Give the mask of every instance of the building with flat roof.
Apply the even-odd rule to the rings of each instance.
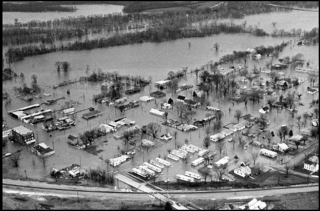
[[[31,151],[40,157],[46,157],[51,155],[55,153],[55,151],[48,146],[43,142],[31,148]]]
[[[36,141],[35,139],[34,132],[31,130],[23,126],[19,126],[12,129],[12,134],[13,140],[20,143],[20,144],[27,145],[34,143]]]

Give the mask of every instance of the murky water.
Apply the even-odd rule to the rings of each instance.
[[[74,12],[47,12],[43,13],[39,12],[31,12],[33,13],[25,12],[3,12],[2,14],[3,20],[3,24],[12,24],[14,23],[14,19],[17,18],[19,22],[24,23],[34,20],[37,21],[45,21],[63,18],[94,15],[106,15],[116,13],[122,13],[124,6],[118,5],[104,5],[106,4],[99,5],[93,4],[95,5],[73,5],[78,9]]]
[[[295,10],[289,12],[276,12],[260,14],[246,16],[242,19],[220,19],[216,22],[228,22],[226,23],[232,22],[237,25],[246,22],[246,26],[258,27],[264,30],[268,33],[272,33],[275,29],[289,31],[292,29],[299,29],[308,31],[314,28],[319,26],[319,12],[310,12]],[[276,22],[275,28],[271,23]],[[209,24],[212,21],[208,21]]]
[[[19,168],[10,170],[24,176],[24,170],[27,170],[28,177],[41,178],[48,174],[51,167],[59,169],[74,163],[79,163],[86,168],[106,167],[99,157],[110,158],[119,155],[118,146],[124,148],[122,141],[114,139],[111,134],[94,142],[103,151],[97,156],[72,147],[67,144],[67,135],[72,134],[76,135],[122,116],[119,111],[115,111],[114,107],[92,103],[92,96],[101,92],[99,83],[89,84],[78,83],[53,90],[51,87],[64,80],[77,78],[84,75],[87,64],[92,70],[100,68],[109,72],[116,71],[122,75],[139,75],[147,78],[151,76],[154,82],[165,78],[170,70],[176,71],[184,67],[194,68],[202,66],[211,60],[215,62],[222,56],[232,52],[263,45],[268,46],[278,44],[291,38],[256,37],[246,34],[222,34],[204,38],[182,39],[158,44],[150,43],[139,44],[86,51],[60,52],[26,58],[22,61],[11,65],[15,72],[25,74],[25,81],[29,86],[31,74],[36,74],[38,78],[38,83],[45,93],[54,93],[54,96],[34,100],[31,104],[14,97],[13,87],[22,85],[19,79],[3,83],[3,87],[12,97],[12,104],[7,107],[8,111],[32,104],[43,102],[48,99],[54,99],[65,96],[67,100],[61,100],[51,106],[43,106],[43,108],[58,109],[63,105],[65,101],[71,99],[81,103],[75,110],[80,110],[92,106],[103,112],[103,116],[87,121],[80,117],[84,112],[78,114],[77,126],[65,131],[55,131],[48,134],[41,129],[41,123],[35,126],[27,125],[7,115],[3,100],[3,118],[9,127],[15,127],[19,125],[24,125],[35,131],[39,141],[44,142],[55,149],[56,153],[49,157],[45,169],[42,165],[37,156],[33,154],[23,146],[15,145],[9,145],[5,152],[14,152],[18,149],[23,149]],[[228,110],[231,105],[230,102],[223,101],[219,103],[214,94],[210,94],[209,100],[212,106],[219,107],[226,115],[223,119],[223,125],[230,123],[237,123],[232,113],[238,108],[245,113],[259,115],[258,111],[263,102],[256,104],[248,103],[248,109],[246,110],[243,103],[233,106],[230,115]],[[149,114],[150,109],[157,107],[153,101],[138,108],[126,111],[124,115],[135,121],[140,126],[153,122],[162,123],[161,119]],[[280,54],[279,58],[302,53],[305,59],[310,61],[311,66],[319,66],[319,56],[318,45],[314,46],[289,46]],[[144,161],[168,154],[167,150],[175,148],[173,139],[167,143],[156,139],[156,148],[144,153]],[[188,133],[178,131],[178,142],[183,144],[185,139],[189,139],[191,143],[201,147],[205,136],[205,128]],[[274,111],[267,115],[271,123],[270,127],[272,131],[282,124],[287,124],[293,120],[287,110],[280,113]],[[250,156],[249,150],[242,150],[236,143],[234,151],[231,143],[225,142],[226,149],[223,155],[227,155],[232,158],[237,154],[240,160]],[[185,170],[198,171],[189,165],[185,165],[180,162],[169,161],[174,165],[169,171],[169,176],[173,181],[176,174],[183,174]],[[307,81],[294,90],[303,94],[304,107],[299,107],[299,113],[307,109],[312,98],[306,96]],[[133,166],[142,164],[143,160],[142,153],[137,153],[134,160],[121,165],[119,171],[129,171]],[[54,66],[54,61],[69,61],[72,69],[67,73],[62,72],[58,73]],[[128,97],[128,100],[137,100],[140,96],[149,95],[155,88],[153,83],[140,93]],[[198,82],[194,74],[183,78],[179,84],[185,83],[194,85]],[[268,57],[259,62],[249,60],[248,65],[251,70],[255,64],[259,68],[264,66]],[[284,70],[285,74],[290,76],[294,74],[305,78],[308,76],[289,70]],[[268,165],[275,162],[259,156],[258,162]],[[199,119],[205,117],[206,111],[198,110],[194,118]],[[177,111],[171,111],[168,118],[177,119]],[[220,51],[216,52],[212,49],[215,42],[220,44]],[[191,90],[180,93],[191,98]],[[232,161],[229,166],[231,170],[237,164]],[[71,96],[66,95],[67,88],[71,90]],[[213,142],[209,149],[216,151]],[[166,131],[166,127],[162,126],[161,134]],[[167,90],[167,100],[172,93]],[[158,179],[166,178],[166,170],[164,174]],[[191,49],[188,48],[188,42],[191,42]],[[194,155],[191,160],[196,159],[198,155]],[[234,65],[238,66],[238,61],[234,61]],[[224,65],[225,69],[232,64]],[[210,135],[215,133],[211,128]],[[172,128],[168,129],[172,132],[176,130]],[[298,130],[293,126],[294,132]],[[160,102],[166,99],[156,100]],[[108,140],[107,144],[102,141]]]

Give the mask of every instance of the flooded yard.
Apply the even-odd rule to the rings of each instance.
[[[154,82],[165,79],[170,71],[176,72],[184,67],[191,69],[199,68],[211,61],[215,62],[224,55],[237,51],[241,51],[259,46],[274,46],[285,41],[293,40],[293,38],[256,37],[246,34],[221,34],[203,38],[184,39],[157,44],[147,43],[93,50],[89,51],[60,52],[26,58],[22,61],[11,65],[12,70],[19,74],[24,72],[26,85],[30,84],[32,74],[36,74],[42,93],[53,93],[53,96],[36,99],[29,103],[16,98],[12,87],[23,85],[19,78],[3,82],[3,89],[10,94],[12,101],[10,105],[5,108],[3,99],[3,119],[10,128],[23,125],[34,131],[39,142],[44,142],[55,150],[55,154],[48,158],[45,168],[37,156],[31,153],[30,148],[10,143],[6,151],[13,152],[19,149],[23,149],[19,167],[9,169],[10,172],[24,175],[26,169],[28,177],[41,179],[48,175],[51,168],[61,169],[74,163],[80,164],[84,168],[106,168],[106,164],[103,160],[115,157],[120,154],[120,149],[126,148],[121,140],[117,140],[110,134],[99,139],[95,140],[97,155],[78,149],[67,144],[67,136],[71,134],[76,135],[97,127],[102,123],[106,123],[124,116],[135,121],[137,125],[142,126],[152,122],[162,123],[164,119],[148,114],[151,108],[160,108],[160,102],[166,101],[171,97],[176,100],[177,94],[172,95],[171,90],[164,90],[166,97],[147,103],[141,103],[140,107],[131,109],[122,113],[113,106],[109,106],[93,103],[92,96],[101,92],[100,83],[86,83],[80,82],[55,89],[51,87],[63,81],[76,79],[87,74],[86,69],[88,64],[91,73],[100,69],[105,72],[117,72],[121,75],[137,75],[146,78],[152,77],[152,83],[137,94],[126,96],[128,101],[137,100],[155,90]],[[77,114],[76,126],[64,131],[55,131],[48,133],[41,129],[42,122],[32,126],[9,116],[8,111],[37,103],[41,103],[48,99],[55,99],[63,96],[67,98],[51,106],[41,105],[45,109],[59,109],[69,99],[80,103],[75,110],[87,109],[91,106],[103,112],[102,116],[87,121],[80,117],[85,111]],[[211,106],[217,107],[223,111],[222,125],[238,122],[234,117],[234,111],[238,109],[245,114],[259,115],[258,110],[266,103],[265,99],[255,104],[249,102],[246,110],[244,103],[234,104],[224,99],[218,100],[216,94],[211,92],[209,99]],[[129,172],[133,167],[160,156],[162,159],[168,155],[168,149],[175,149],[174,139],[167,142],[155,139],[156,147],[143,154],[137,146],[134,159],[124,163],[116,170]],[[313,67],[319,67],[319,46],[299,46],[290,44],[279,54],[279,58],[290,57],[299,53],[303,54],[303,58]],[[299,115],[309,109],[309,103],[318,97],[305,93],[309,83],[306,74],[299,73],[293,70],[287,69],[283,71],[286,76],[297,76],[307,80],[296,88],[284,91],[277,91],[277,96],[292,91],[302,94],[301,101],[305,105],[297,107]],[[171,133],[178,131],[177,141],[183,145],[186,138],[190,143],[203,148],[203,140],[206,135],[204,127],[192,132],[184,132],[161,125],[162,130],[159,135],[164,134],[168,128]],[[236,142],[234,150],[231,143],[225,141],[225,146],[222,155],[217,155],[216,159],[225,156],[231,157],[228,168],[232,169],[239,165],[234,160],[234,155],[238,156],[240,161],[251,157],[249,150],[260,150],[250,145],[248,150],[243,150]],[[282,110],[279,114],[275,109],[266,115],[270,123],[268,129],[276,131],[280,125],[284,124],[288,125],[292,123],[292,115],[286,110]],[[186,170],[196,172],[199,167],[195,168],[191,167],[190,163],[199,156],[195,153],[186,166],[181,160],[177,162],[169,160],[173,165],[169,170],[169,177],[173,182],[176,174],[183,174]],[[199,81],[195,74],[188,74],[180,80],[179,85],[190,84],[194,86],[192,90],[187,90],[180,93],[190,98]],[[70,61],[71,71],[58,73],[54,65],[56,61]],[[250,71],[256,65],[258,69],[265,67],[266,62],[272,59],[268,57],[257,61],[250,59],[247,64]],[[276,161],[259,156],[257,162],[267,165],[277,165]],[[194,119],[203,119],[209,111],[198,109]],[[169,119],[178,119],[177,110],[169,111]],[[222,66],[226,69],[231,65],[238,66],[244,62],[242,60]],[[220,43],[220,49],[217,53],[212,47],[215,42]],[[217,151],[215,143],[211,142],[209,149],[213,151]],[[278,21],[280,26],[285,23],[290,23],[289,19]],[[264,81],[269,77],[266,73],[260,73]],[[163,174],[158,179],[163,181],[166,177],[166,169]],[[210,135],[216,134],[210,126]],[[297,127],[293,126],[294,134],[298,131]],[[267,27],[261,22],[261,27]],[[70,89],[70,95],[65,94]],[[273,139],[279,141],[278,136]],[[190,41],[191,47],[187,48]],[[10,162],[8,157],[5,162]],[[145,134],[144,138],[148,138]]]

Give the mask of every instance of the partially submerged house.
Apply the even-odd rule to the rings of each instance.
[[[28,145],[36,142],[34,132],[31,130],[23,126],[19,126],[12,129],[12,134],[13,140],[14,140],[23,145]]]
[[[83,116],[82,117],[87,120],[88,120],[95,117],[102,115],[102,112],[98,110],[95,110],[91,111],[87,113],[83,114]]]
[[[155,87],[162,89],[163,89],[167,88],[169,84],[171,81],[172,80],[163,80],[161,81],[155,82]]]
[[[164,117],[165,114],[166,113],[157,109],[153,109],[153,107],[150,111],[150,115],[151,114],[161,117]]]
[[[155,99],[153,98],[155,97],[146,96],[142,96],[141,98],[140,96],[140,101],[145,102],[149,102]]]
[[[180,102],[185,102],[183,101],[187,98],[186,97],[182,95],[178,95],[177,97],[177,101]]]
[[[55,153],[55,151],[48,146],[43,142],[31,148],[31,151],[40,157],[46,157],[51,155]]]
[[[166,96],[166,94],[162,92],[158,91],[154,91],[156,92],[152,92],[151,91],[150,96],[156,98],[161,98]]]
[[[185,104],[191,106],[192,108],[196,108],[200,106],[200,103],[190,99],[185,99],[184,102]]]

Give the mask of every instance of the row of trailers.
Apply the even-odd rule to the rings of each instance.
[[[157,173],[161,173],[165,166],[166,167],[170,167],[171,165],[171,163],[167,161],[160,158],[156,158],[156,160],[150,160],[150,162],[145,162],[141,165],[132,169],[132,173],[141,177],[146,180],[151,179],[149,178],[157,177]]]

